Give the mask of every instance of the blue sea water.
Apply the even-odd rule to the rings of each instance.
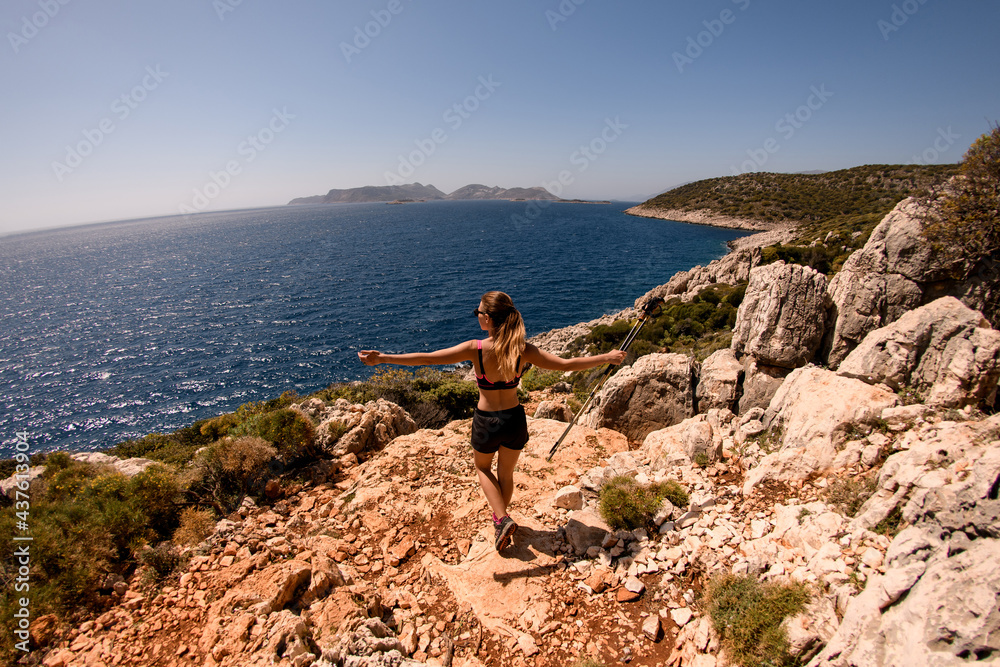
[[[374,371],[357,361],[356,350],[370,348],[391,352],[432,350],[482,335],[471,313],[483,292],[497,288],[510,293],[525,318],[529,336],[620,310],[676,272],[723,256],[727,242],[743,232],[626,216],[622,202],[608,205],[562,203],[539,208],[522,201],[449,202],[401,204],[357,204],[289,207],[128,221],[0,237],[0,307],[4,324],[0,337],[0,382],[4,388],[0,458],[10,457],[19,432],[28,432],[32,451],[99,449],[152,432],[169,432],[200,419],[231,411],[246,401],[274,398],[289,388],[304,394],[336,382],[367,377]]]

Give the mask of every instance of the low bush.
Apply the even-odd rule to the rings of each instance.
[[[565,375],[563,371],[546,370],[532,366],[522,377],[521,386],[527,391],[538,391],[549,387],[563,380]]]
[[[214,506],[222,515],[236,509],[246,495],[259,495],[263,492],[265,483],[272,476],[272,470],[278,466],[278,451],[270,442],[258,436],[243,436],[235,438],[226,437],[207,448],[196,458],[189,473],[188,482],[191,492],[204,501]]]
[[[205,444],[201,439],[194,441],[180,437],[176,434],[169,434],[153,433],[136,440],[131,440],[116,444],[106,453],[123,458],[146,458],[172,465],[182,465],[192,459],[196,450]]]
[[[311,421],[305,414],[292,409],[282,408],[277,410],[264,413],[250,422],[252,426],[250,432],[272,443],[277,450],[278,455],[284,462],[290,462],[311,454],[313,442],[315,437],[315,430]]]
[[[747,283],[734,286],[719,284],[704,287],[689,303],[675,297],[663,304],[660,315],[646,323],[634,339],[624,363],[629,364],[639,357],[658,351],[685,353],[702,360],[715,351],[729,346],[732,328],[735,324],[738,309],[744,297]],[[568,348],[571,355],[604,353],[619,347],[633,326],[634,321],[620,320],[610,325],[596,325],[589,333],[574,340]],[[573,373],[570,379],[574,392],[583,399],[588,395],[595,380],[603,372],[602,368]]]
[[[178,569],[182,562],[182,559],[178,551],[168,542],[164,542],[154,547],[144,550],[139,556],[139,561],[150,568],[154,576],[152,577],[157,581],[162,580]]]
[[[361,404],[380,399],[386,400],[398,405],[408,412],[420,428],[436,428],[456,419],[463,419],[471,416],[478,400],[478,389],[474,383],[463,380],[458,373],[441,371],[433,368],[421,368],[414,372],[392,368],[379,369],[366,381],[333,385],[312,395],[326,402],[331,402],[339,398]],[[522,386],[520,393],[522,399],[527,397]]]
[[[74,461],[65,455],[49,455],[51,464],[31,488],[31,551],[30,580],[33,615],[53,613],[65,618],[99,607],[103,583],[109,573],[126,573],[134,564],[136,555],[147,544],[167,539],[177,526],[177,498],[180,485],[170,469],[156,464],[131,478],[90,464]],[[0,581],[13,582],[16,571],[13,539],[0,544]],[[0,510],[0,532],[9,535],[21,534],[15,505]],[[0,594],[0,613],[11,614],[19,594],[13,586],[4,586]],[[8,646],[5,635],[0,654]]]
[[[210,511],[193,507],[187,507],[180,514],[179,526],[173,535],[173,542],[179,545],[195,545],[199,543],[211,534],[215,523],[214,517]]]
[[[854,476],[836,480],[827,487],[824,496],[827,503],[839,511],[843,515],[851,518],[855,517],[862,506],[877,490],[877,476],[873,476],[867,478]]]
[[[674,506],[685,507],[688,501],[688,494],[678,483],[671,480],[649,485],[641,485],[633,477],[621,475],[612,478],[602,486],[599,495],[599,511],[603,519],[614,529],[632,530],[650,525],[664,498],[669,499]]]
[[[724,574],[709,580],[703,598],[708,612],[730,659],[742,667],[791,667],[797,663],[788,655],[788,641],[781,624],[785,618],[798,614],[808,602],[809,593],[803,584],[783,585],[759,582],[755,577]]]

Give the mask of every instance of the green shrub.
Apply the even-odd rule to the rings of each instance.
[[[724,574],[710,580],[705,590],[704,599],[709,614],[727,652],[729,658],[742,667],[765,667],[791,666],[796,663],[789,657],[787,638],[781,625],[785,618],[798,614],[807,604],[809,597],[807,590],[803,584],[780,585],[771,583],[760,583],[755,577]]]
[[[199,433],[210,441],[218,440],[228,434],[230,430],[237,426],[239,421],[235,413],[230,413],[208,420],[199,426]]]
[[[547,370],[538,368],[533,366],[522,376],[521,385],[527,391],[538,391],[549,387],[563,380],[565,373],[561,371]]]
[[[602,486],[599,495],[599,511],[602,517],[612,528],[630,530],[648,526],[661,505],[664,498],[668,499],[676,506],[683,507],[687,505],[688,495],[681,486],[672,480],[645,486],[640,484],[633,478],[626,475],[621,475],[612,478]]]
[[[679,483],[673,480],[665,480],[665,481],[651,484],[650,489],[656,499],[657,507],[664,498],[670,501],[675,507],[682,508],[687,507],[689,502],[689,494]]]
[[[689,302],[684,302],[679,298],[672,298],[663,305],[660,315],[646,323],[636,336],[630,348],[625,364],[652,352],[663,351],[685,353],[703,359],[716,350],[729,346],[738,310],[746,292],[746,282],[735,286],[716,284],[705,287]],[[571,355],[603,353],[619,347],[635,322],[621,320],[609,325],[599,325],[570,344],[569,351]],[[587,396],[594,381],[603,372],[602,368],[572,373],[570,380],[574,391],[581,399]]]
[[[189,441],[185,442],[175,434],[169,434],[153,433],[136,440],[121,442],[109,449],[107,453],[122,458],[146,458],[172,465],[183,465],[193,458],[194,453],[202,444]]]
[[[383,399],[398,405],[408,412],[420,428],[437,428],[453,420],[470,417],[478,400],[478,390],[474,383],[462,380],[458,374],[430,368],[421,368],[414,372],[393,368],[380,368],[366,381],[333,385],[312,395],[326,402],[331,402],[339,398],[362,404],[379,399]],[[518,391],[522,400],[528,395],[522,386]]]
[[[155,580],[162,580],[178,569],[182,562],[180,555],[173,546],[168,542],[166,542],[141,552],[139,559],[141,563],[151,568]]]
[[[934,195],[923,200],[927,213],[925,217],[924,234],[936,253],[938,260],[947,264],[956,278],[963,279],[968,277],[980,261],[988,258],[994,267],[1000,248],[1000,125],[994,125],[993,130],[982,135],[973,143],[965,154],[959,168],[960,177]]]
[[[284,408],[265,413],[251,421],[250,431],[273,444],[277,450],[279,457],[286,462],[293,461],[310,454],[315,435],[315,430],[309,418],[295,410]]]
[[[236,438],[226,437],[205,449],[196,459],[190,473],[190,490],[200,498],[216,507],[223,514],[234,510],[246,495],[258,495],[263,492],[264,486],[271,475],[271,468],[277,461],[278,452],[268,441],[258,436],[243,436]]]
[[[180,487],[172,472],[164,466],[154,465],[132,478],[90,464],[74,461],[67,456],[50,455],[51,463],[33,489],[31,503],[31,558],[30,569],[32,612],[36,616],[49,613],[64,617],[71,613],[100,609],[101,584],[109,573],[126,573],[134,564],[137,552],[146,544],[168,537],[177,524],[176,496]],[[0,543],[0,581],[12,582],[16,566],[13,558],[14,540]],[[14,506],[0,510],[0,533],[16,534],[18,518]],[[5,586],[0,593],[0,613],[12,613],[18,594],[12,586]],[[9,649],[8,635],[4,634],[0,655]]]
[[[891,539],[897,535],[901,529],[903,524],[902,512],[900,506],[896,505],[888,515],[872,528],[872,531],[878,534],[885,535]]]

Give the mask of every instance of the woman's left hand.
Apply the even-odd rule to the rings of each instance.
[[[622,350],[614,350],[606,354],[610,357],[609,363],[616,365],[621,364],[627,356],[627,352]]]

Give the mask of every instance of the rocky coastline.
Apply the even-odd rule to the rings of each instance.
[[[47,667],[106,665],[286,665],[290,667],[499,667],[631,664],[649,667],[722,667],[733,664],[725,628],[717,628],[701,592],[712,577],[729,574],[777,584],[797,582],[810,592],[806,608],[783,622],[790,657],[810,667],[956,665],[1000,655],[1000,576],[992,565],[1000,554],[1000,415],[994,414],[1000,370],[1000,334],[983,314],[985,285],[943,281],[918,231],[913,202],[903,201],[833,278],[795,264],[763,263],[759,246],[749,242],[708,265],[681,272],[646,295],[691,300],[706,285],[748,283],[729,346],[700,362],[687,355],[653,352],[612,376],[551,463],[544,456],[570,417],[566,387],[558,384],[534,395],[529,444],[520,461],[512,515],[521,527],[509,551],[494,552],[485,507],[468,454],[470,419],[420,431],[403,409],[382,400],[363,405],[307,399],[291,407],[314,422],[323,457],[264,503],[248,500],[187,554],[186,565],[158,586],[142,585],[142,571],[112,585],[107,612],[71,628],[60,627],[54,618],[36,619],[31,629],[38,656]],[[677,506],[664,499],[651,524],[633,531],[611,529],[598,510],[603,483],[621,474],[643,484],[673,480],[687,489],[690,499]],[[591,326],[633,314],[629,310],[538,336],[532,340],[555,353]]]
[[[644,203],[625,209],[625,213],[633,216],[676,221],[694,224],[752,231],[790,231],[797,227],[795,223],[784,222],[778,223],[761,220],[721,215],[706,209],[689,211],[677,209],[668,209]]]

